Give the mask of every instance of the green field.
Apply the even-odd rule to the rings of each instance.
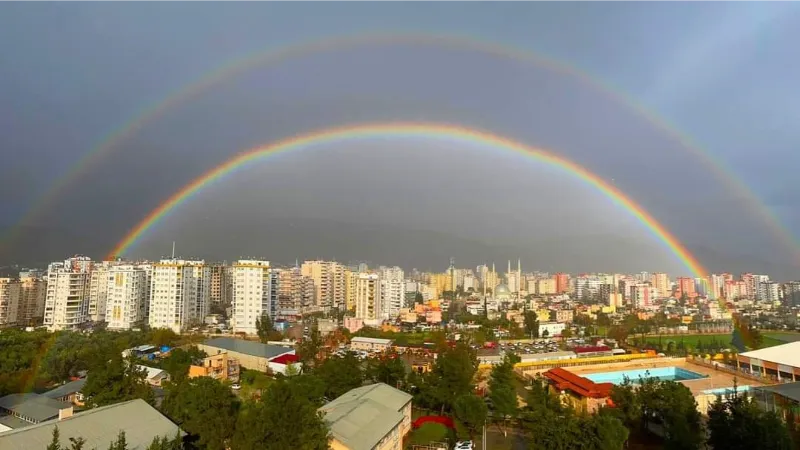
[[[732,336],[731,332],[722,334],[706,334],[684,335],[673,335],[647,336],[646,341],[651,344],[656,344],[660,343],[665,346],[670,342],[677,344],[682,341],[685,347],[695,348],[701,343],[705,346],[716,344],[721,344],[730,348],[730,344]],[[765,332],[763,335],[763,343],[762,348],[770,347],[796,341],[800,341],[800,333]]]

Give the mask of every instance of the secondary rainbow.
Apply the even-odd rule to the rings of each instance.
[[[655,236],[697,277],[705,277],[707,272],[685,246],[643,208],[617,188],[583,167],[567,159],[539,148],[486,132],[449,124],[403,123],[371,123],[318,130],[288,138],[243,152],[228,160],[189,183],[157,207],[142,220],[123,238],[109,255],[110,259],[123,256],[146,232],[172,211],[190,198],[196,193],[219,179],[252,162],[268,156],[322,144],[361,139],[412,138],[442,139],[475,144],[518,153],[561,169],[601,192],[636,218]]]
[[[715,158],[687,135],[630,96],[595,77],[574,67],[543,55],[469,36],[435,34],[381,33],[327,38],[248,54],[205,74],[189,84],[146,108],[106,136],[71,168],[38,200],[32,206],[18,224],[35,220],[64,189],[83,176],[104,155],[109,153],[122,142],[169,110],[223,82],[253,68],[267,66],[314,54],[377,45],[419,45],[466,50],[510,59],[544,68],[572,78],[608,96],[611,100],[624,105],[698,157],[716,179],[747,202],[776,238],[792,251],[796,260],[800,263],[800,247],[796,239],[783,225],[771,210],[726,165],[722,160]],[[8,236],[5,241],[10,241],[13,236]]]

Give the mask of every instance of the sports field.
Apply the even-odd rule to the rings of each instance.
[[[670,341],[676,345],[681,342],[687,347],[696,348],[701,342],[703,346],[716,345],[720,345],[730,347],[732,336],[731,332],[722,334],[704,334],[682,335],[674,335],[648,336],[647,343],[667,345]],[[784,344],[790,342],[800,341],[800,333],[774,332],[765,332],[763,335],[763,348]]]

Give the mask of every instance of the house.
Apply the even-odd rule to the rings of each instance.
[[[69,382],[42,394],[42,395],[52,399],[72,404],[76,406],[83,406],[84,398],[80,391],[86,383],[86,378],[84,377]]]
[[[280,373],[285,375],[288,368],[292,366],[296,369],[296,373],[300,373],[301,369],[299,362],[299,357],[295,354],[285,354],[280,356],[269,361],[269,368],[275,373]]]
[[[293,347],[289,347],[278,345],[264,344],[257,342],[225,337],[221,337],[207,340],[198,346],[200,350],[205,351],[208,355],[213,356],[226,352],[229,358],[233,358],[239,361],[240,367],[247,369],[265,372],[270,370],[270,361],[288,354],[294,355],[295,351]]]
[[[368,351],[383,352],[387,350],[392,346],[394,340],[387,339],[364,337],[354,337],[351,341],[350,346],[351,350],[358,351]]]
[[[19,394],[11,394],[0,398],[0,432],[21,428],[36,424],[67,415],[71,415],[73,410],[72,404],[52,399],[43,395],[32,393],[21,393]]]
[[[116,439],[121,431],[125,432],[128,449],[146,449],[156,436],[171,438],[177,435],[185,435],[180,428],[143,400],[137,399],[72,414],[65,414],[55,419],[42,422],[18,429],[0,432],[0,449],[13,450],[44,449],[51,443],[54,428],[58,426],[62,448],[68,448],[70,444],[69,439],[82,437],[86,440],[84,448],[106,449]]]
[[[334,450],[401,450],[404,436],[410,431],[411,425],[412,396],[404,392],[382,383],[378,383],[353,389],[318,409],[330,427],[332,439],[329,447]]]
[[[230,357],[226,351],[221,353],[204,358],[200,365],[191,365],[189,368],[189,378],[202,377],[200,376],[210,377],[222,381],[229,381],[236,384],[239,381],[240,369],[238,360]]]
[[[613,383],[596,383],[588,379],[575,374],[565,369],[557,367],[549,370],[543,374],[545,378],[549,380],[549,390],[554,393],[558,394],[562,402],[569,405],[578,411],[590,413],[594,413],[601,407],[605,405],[610,405],[610,399],[611,391],[613,387]]]
[[[566,327],[566,323],[552,322],[539,322],[538,327],[538,332],[540,337],[551,337],[560,336]]]
[[[142,365],[136,365],[137,369],[146,371],[145,381],[151,386],[160,387],[164,381],[169,381],[170,377],[169,375],[165,370],[146,366]]]

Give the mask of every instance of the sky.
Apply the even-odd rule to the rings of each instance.
[[[0,263],[48,261],[80,252],[102,257],[144,216],[182,186],[241,151],[311,130],[376,120],[445,122],[490,131],[571,159],[610,182],[648,210],[712,270],[769,271],[779,278],[796,278],[798,245],[777,235],[758,207],[731,188],[730,180],[743,183],[794,237],[800,234],[800,187],[795,181],[800,115],[800,67],[795,44],[800,38],[800,5],[783,3],[65,3],[7,3],[0,5],[0,189],[4,198],[0,214]],[[466,265],[520,257],[533,269],[578,271],[645,270],[685,274],[686,270],[669,250],[629,214],[572,175],[507,151],[446,141],[416,138],[332,143],[264,159],[204,189],[147,233],[129,256],[158,257],[168,252],[174,239],[185,255],[230,260],[244,255],[265,257],[283,263],[313,257],[362,259],[434,269],[444,267],[450,254]],[[714,176],[707,162],[631,108],[594,86],[545,66],[450,45],[377,42],[299,55],[239,72],[171,106],[101,155],[68,184],[56,184],[111,132],[193,81],[246,56],[308,42],[378,33],[458,35],[528,51],[565,64],[610,87],[692,138],[728,176],[728,183]]]

